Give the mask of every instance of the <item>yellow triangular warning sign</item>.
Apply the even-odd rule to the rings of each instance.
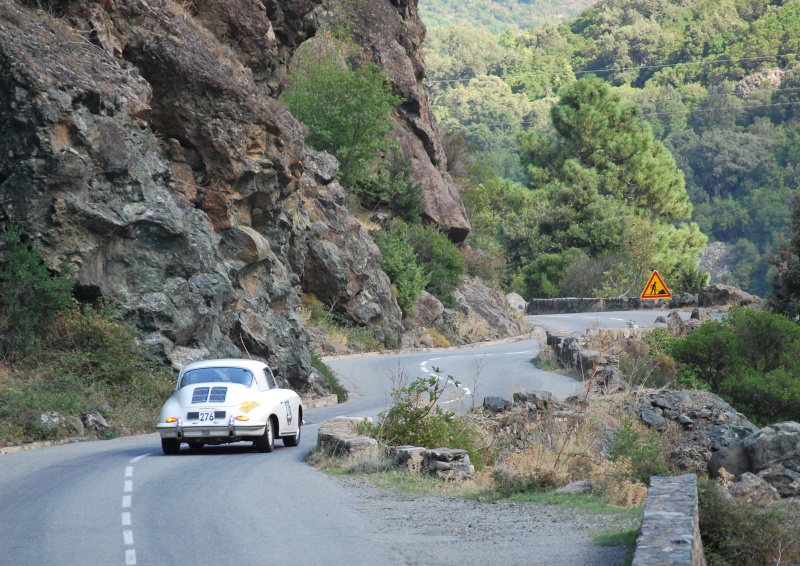
[[[658,272],[654,270],[640,297],[642,299],[667,299],[673,296],[664,283]]]

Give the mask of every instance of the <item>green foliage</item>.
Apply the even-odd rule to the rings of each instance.
[[[591,3],[581,0],[565,3],[556,3],[546,0],[421,0],[418,5],[425,24],[431,29],[436,29],[440,26],[464,25],[468,24],[487,29],[494,33],[502,33],[508,28],[526,28],[535,26],[545,22],[575,14]]]
[[[71,279],[50,275],[37,251],[24,243],[16,232],[10,229],[5,235],[4,261],[0,269],[0,317],[2,321],[3,353],[10,375],[0,386],[0,440],[16,442],[62,438],[76,433],[64,424],[67,417],[79,417],[91,411],[100,411],[111,427],[104,437],[150,430],[158,409],[174,385],[171,371],[144,358],[132,330],[118,319],[111,310],[79,305],[69,296],[74,283]],[[40,414],[58,412],[62,417],[62,425],[48,425],[41,423]]]
[[[326,380],[334,394],[336,394],[338,403],[342,403],[347,401],[349,397],[349,393],[346,388],[342,385],[335,372],[328,365],[324,363],[316,353],[312,353],[312,367],[325,377]]]
[[[398,383],[392,390],[391,395],[392,407],[381,413],[377,433],[378,438],[390,446],[409,445],[430,448],[454,448],[466,450],[469,454],[471,462],[478,470],[484,463],[484,452],[477,448],[478,429],[464,417],[442,408],[441,402],[450,385],[457,388],[461,385],[451,375],[445,380],[438,377],[439,368],[432,368],[435,374],[425,377],[419,377],[407,384]]]
[[[663,447],[659,438],[655,433],[644,435],[634,427],[634,420],[629,417],[623,420],[616,432],[614,440],[609,450],[609,459],[613,461],[624,459],[629,460],[632,466],[634,479],[647,486],[651,476],[657,475],[661,476],[669,474],[669,470],[663,458]]]
[[[390,228],[375,234],[375,241],[381,252],[383,269],[390,278],[397,292],[397,297],[398,304],[405,315],[410,317],[414,312],[415,302],[429,281],[418,261],[408,234],[401,228]],[[395,226],[405,226],[401,222]]]
[[[800,562],[800,506],[795,500],[765,507],[737,501],[727,497],[715,482],[701,479],[698,483],[698,502],[700,521],[700,529],[705,555],[710,566],[765,566],[779,564],[794,564]]]
[[[564,278],[567,267],[580,251],[573,248],[561,254],[542,254],[533,262],[523,268],[522,273],[526,297],[546,298],[559,296],[559,286]]]
[[[776,266],[768,260],[780,249],[792,219],[787,204],[798,186],[800,74],[797,51],[800,8],[796,2],[663,1],[611,0],[595,4],[572,21],[519,31],[499,30],[475,17],[471,21],[478,29],[463,24],[435,30],[435,38],[426,46],[434,113],[449,130],[463,132],[481,153],[481,163],[490,163],[506,179],[520,180],[515,146],[508,136],[521,127],[527,131],[522,146],[531,186],[586,191],[590,185],[601,195],[623,195],[629,205],[648,215],[657,249],[649,268],[657,268],[672,280],[686,281],[686,291],[696,287],[698,277],[684,278],[691,270],[698,274],[693,250],[676,247],[671,237],[703,246],[702,234],[735,247],[730,283],[763,297]],[[543,253],[560,253],[577,243],[560,248],[538,224],[553,200],[550,194],[536,217],[517,222],[495,237],[508,250],[527,240],[536,242],[508,254],[507,285],[519,270]],[[676,164],[682,173],[693,208],[694,229],[674,220],[688,215],[686,197],[669,186]],[[468,19],[460,9],[479,0],[460,0],[448,14],[436,10],[435,25]],[[612,85],[609,98],[575,80],[593,74]],[[740,79],[775,69],[785,72],[779,86],[767,80],[745,84]],[[611,246],[598,253],[585,250],[592,261],[621,252],[617,232],[610,232]],[[663,232],[654,222],[660,216],[684,234]],[[591,103],[564,104],[566,96]],[[625,291],[617,276],[609,287]],[[524,107],[517,103],[519,95],[531,102]],[[572,139],[563,135],[564,127],[576,133]],[[652,134],[640,128],[649,122]],[[589,234],[607,234],[594,228]]]
[[[446,235],[433,226],[405,225],[409,240],[414,249],[417,260],[424,271],[428,282],[424,289],[440,300],[445,306],[454,307],[453,293],[461,281],[461,277],[467,268],[459,251]]]
[[[772,288],[768,298],[768,305],[773,312],[784,314],[796,322],[800,323],[800,199],[796,196],[794,200],[794,208],[791,237],[781,248],[773,260],[775,271],[771,281]]]
[[[75,433],[63,427],[44,426],[38,418],[42,413],[56,411],[65,416],[78,417],[91,411],[101,411],[111,426],[105,437],[149,431],[160,406],[168,396],[174,384],[172,373],[166,368],[146,359],[140,350],[132,330],[107,310],[95,311],[88,307],[81,311],[76,308],[59,311],[50,332],[41,337],[37,352],[14,364],[13,371],[22,378],[0,387],[0,419],[7,423],[0,431],[0,436],[18,442],[24,440],[45,440],[63,437]]]
[[[681,372],[687,379],[703,382],[755,422],[765,423],[800,419],[800,327],[783,315],[737,308],[733,308],[723,320],[706,322],[686,337],[675,341],[671,346],[671,354],[680,365]]]
[[[397,216],[408,223],[418,222],[421,216],[424,201],[421,186],[411,180],[411,176],[413,172],[410,157],[404,155],[398,150],[394,150],[389,153],[389,166],[379,167],[375,176],[363,178],[356,183],[352,191],[360,201],[360,205],[370,210],[384,205]]]
[[[387,225],[385,230],[378,233],[374,239],[381,250],[384,269],[398,289],[398,302],[405,314],[411,314],[416,300],[422,290],[426,290],[448,306],[453,306],[453,293],[466,269],[466,265],[459,251],[444,233],[439,232],[434,226],[411,225],[395,219]]]
[[[346,60],[342,58],[350,48],[346,43],[335,41],[328,36],[298,51],[295,70],[290,74],[288,84],[281,97],[298,119],[309,127],[308,144],[315,149],[328,151],[340,161],[340,177],[344,185],[350,186],[369,180],[374,176],[378,156],[388,151],[392,146],[391,133],[394,126],[390,115],[402,99],[390,92],[385,75],[379,66],[354,56]]]
[[[8,229],[4,238],[5,250],[3,262],[0,266],[0,350],[3,356],[23,357],[36,351],[39,347],[39,341],[53,330],[57,312],[69,308],[72,304],[70,292],[75,282],[71,279],[51,276],[39,253],[28,245],[22,242],[20,235],[13,229]]]
[[[622,102],[602,80],[587,76],[559,90],[559,101],[552,109],[552,123],[559,137],[552,141],[543,140],[540,136],[527,134],[524,145],[532,182],[536,185],[542,176],[573,182],[579,177],[591,173],[595,175],[599,194],[609,196],[640,211],[646,211],[656,219],[668,220],[685,218],[692,210],[685,190],[683,176],[677,168],[670,152],[655,140],[648,125],[639,119],[640,108]],[[566,161],[572,161],[571,167],[566,166]]]

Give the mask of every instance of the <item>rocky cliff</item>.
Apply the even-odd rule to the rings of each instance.
[[[311,372],[306,330],[298,312],[300,292],[310,292],[350,314],[358,322],[390,335],[402,331],[401,315],[373,242],[343,205],[343,191],[335,181],[336,161],[305,147],[300,125],[278,99],[293,52],[346,4],[354,39],[386,70],[394,90],[406,100],[398,114],[395,132],[413,158],[415,180],[424,186],[426,217],[459,242],[470,232],[464,208],[448,175],[423,84],[425,69],[420,50],[425,31],[413,0],[349,0],[325,5],[315,0],[204,0],[195,2],[164,0],[21,0],[0,2],[0,224],[13,225],[40,248],[55,271],[69,270],[78,281],[77,294],[83,299],[108,298],[136,326],[154,354],[178,364],[197,357],[252,354],[271,360],[279,376],[295,387],[304,387]]]

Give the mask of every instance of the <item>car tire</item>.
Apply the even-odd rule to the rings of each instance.
[[[271,453],[274,449],[274,441],[273,422],[271,418],[268,418],[265,430],[263,435],[256,438],[254,444],[260,453]]]
[[[162,438],[161,441],[162,450],[165,455],[177,455],[180,450],[180,441],[175,438]]]
[[[289,447],[295,447],[299,445],[301,436],[302,420],[298,424],[297,432],[293,435],[287,436],[282,437],[283,442],[284,446]]]

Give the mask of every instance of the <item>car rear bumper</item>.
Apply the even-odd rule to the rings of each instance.
[[[250,423],[246,425],[230,423],[226,425],[215,425],[184,423],[180,420],[174,424],[160,424],[156,427],[162,439],[177,439],[182,441],[212,439],[220,440],[226,438],[233,441],[248,437],[256,437],[264,435],[266,423]]]

